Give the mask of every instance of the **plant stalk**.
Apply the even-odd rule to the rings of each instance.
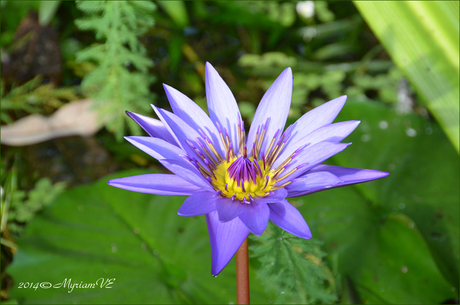
[[[250,304],[249,276],[249,270],[248,247],[248,239],[247,237],[240,247],[236,254],[236,275],[237,297],[237,304]]]

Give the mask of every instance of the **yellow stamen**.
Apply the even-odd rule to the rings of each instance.
[[[290,175],[296,171],[297,171],[297,167],[293,169],[283,176],[277,179],[278,181],[282,181],[282,180]]]
[[[293,182],[291,181],[289,181],[279,186],[276,186],[274,189],[274,190],[282,188],[290,184],[291,183]]]
[[[207,177],[211,177],[213,176],[215,177],[213,172],[212,174],[207,171],[200,163],[199,164],[198,162],[199,170],[203,175],[203,176]]]
[[[203,146],[202,148],[203,150],[209,158],[208,157],[208,161],[211,161],[211,164],[215,166],[217,165],[217,162],[215,160],[206,148]]]
[[[280,146],[277,147],[277,149],[276,153],[272,155],[268,162],[269,166],[271,167],[273,163],[276,159],[281,151],[285,145],[284,141]]]
[[[206,143],[211,151],[212,151],[219,162],[222,162],[223,160],[223,159],[220,155],[216,150],[212,143],[209,142],[208,139],[205,139]]]
[[[245,181],[237,181],[231,177],[228,171],[229,167],[238,159],[235,157],[229,159],[229,162],[225,161],[219,164],[213,172],[215,176],[212,178],[211,182],[215,189],[221,191],[221,196],[230,198],[234,197],[235,200],[244,201],[242,200],[250,201],[250,198],[263,197],[267,196],[273,189],[276,181],[273,177],[274,172],[269,170],[264,169],[262,161],[258,161],[251,157],[249,160],[254,163],[257,161],[262,172],[262,175],[256,174],[256,181],[252,181],[252,177]],[[267,176],[268,178],[268,184],[267,181]]]

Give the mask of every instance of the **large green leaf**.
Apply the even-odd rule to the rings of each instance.
[[[376,303],[438,303],[458,297],[459,269],[459,163],[458,156],[438,126],[434,123],[413,115],[400,115],[378,103],[349,101],[345,106],[337,120],[362,119],[361,125],[346,141],[355,143],[333,158],[334,163],[343,166],[378,169],[391,172],[389,177],[376,181],[318,193],[297,199],[301,212],[312,227],[313,237],[325,238],[325,246],[330,254],[338,256],[339,271],[350,280],[363,302]]]
[[[211,276],[211,255],[205,217],[184,218],[176,214],[184,198],[140,194],[114,188],[107,185],[105,179],[95,184],[72,189],[62,194],[52,205],[29,224],[24,235],[18,242],[19,250],[9,271],[16,283],[9,295],[22,303],[60,304],[65,303],[107,304],[194,303],[224,303],[235,302],[235,266],[233,260],[216,279]],[[38,283],[48,282],[54,285],[69,279],[74,283],[93,283],[100,279],[115,279],[111,289],[103,288],[75,288],[70,294],[68,288],[56,288],[18,289],[20,282]],[[266,303],[268,299],[251,271],[251,295],[253,303]],[[119,173],[116,177],[144,173],[138,171]]]
[[[437,119],[458,152],[459,146],[459,1],[354,1],[356,6],[398,66],[403,70],[420,95],[425,101],[428,108]]]

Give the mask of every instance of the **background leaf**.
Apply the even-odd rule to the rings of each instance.
[[[40,1],[39,14],[39,19],[40,25],[44,26],[48,24],[51,20],[55,14],[58,8],[61,1]]]
[[[385,170],[390,172],[390,176],[377,181],[318,193],[293,200],[312,228],[313,237],[325,239],[325,248],[331,256],[338,255],[338,270],[344,276],[349,278],[352,286],[357,291],[360,302],[379,303],[440,303],[458,297],[459,239],[459,165],[458,156],[437,125],[414,115],[398,115],[395,111],[380,104],[348,101],[336,121],[362,119],[360,126],[345,140],[355,143],[343,152],[333,157],[333,163],[344,166]]]
[[[183,1],[157,1],[157,4],[169,15],[176,25],[177,27],[182,28],[188,26],[189,22],[189,20],[185,4]]]
[[[424,100],[428,108],[438,121],[457,151],[459,151],[459,15],[459,1],[390,1],[384,2],[362,1],[354,1],[356,6],[375,34],[380,40],[397,65],[401,68]]]

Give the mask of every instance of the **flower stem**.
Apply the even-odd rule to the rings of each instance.
[[[236,275],[237,297],[237,304],[250,304],[249,278],[248,244],[248,239],[247,237],[240,247],[236,254]]]

